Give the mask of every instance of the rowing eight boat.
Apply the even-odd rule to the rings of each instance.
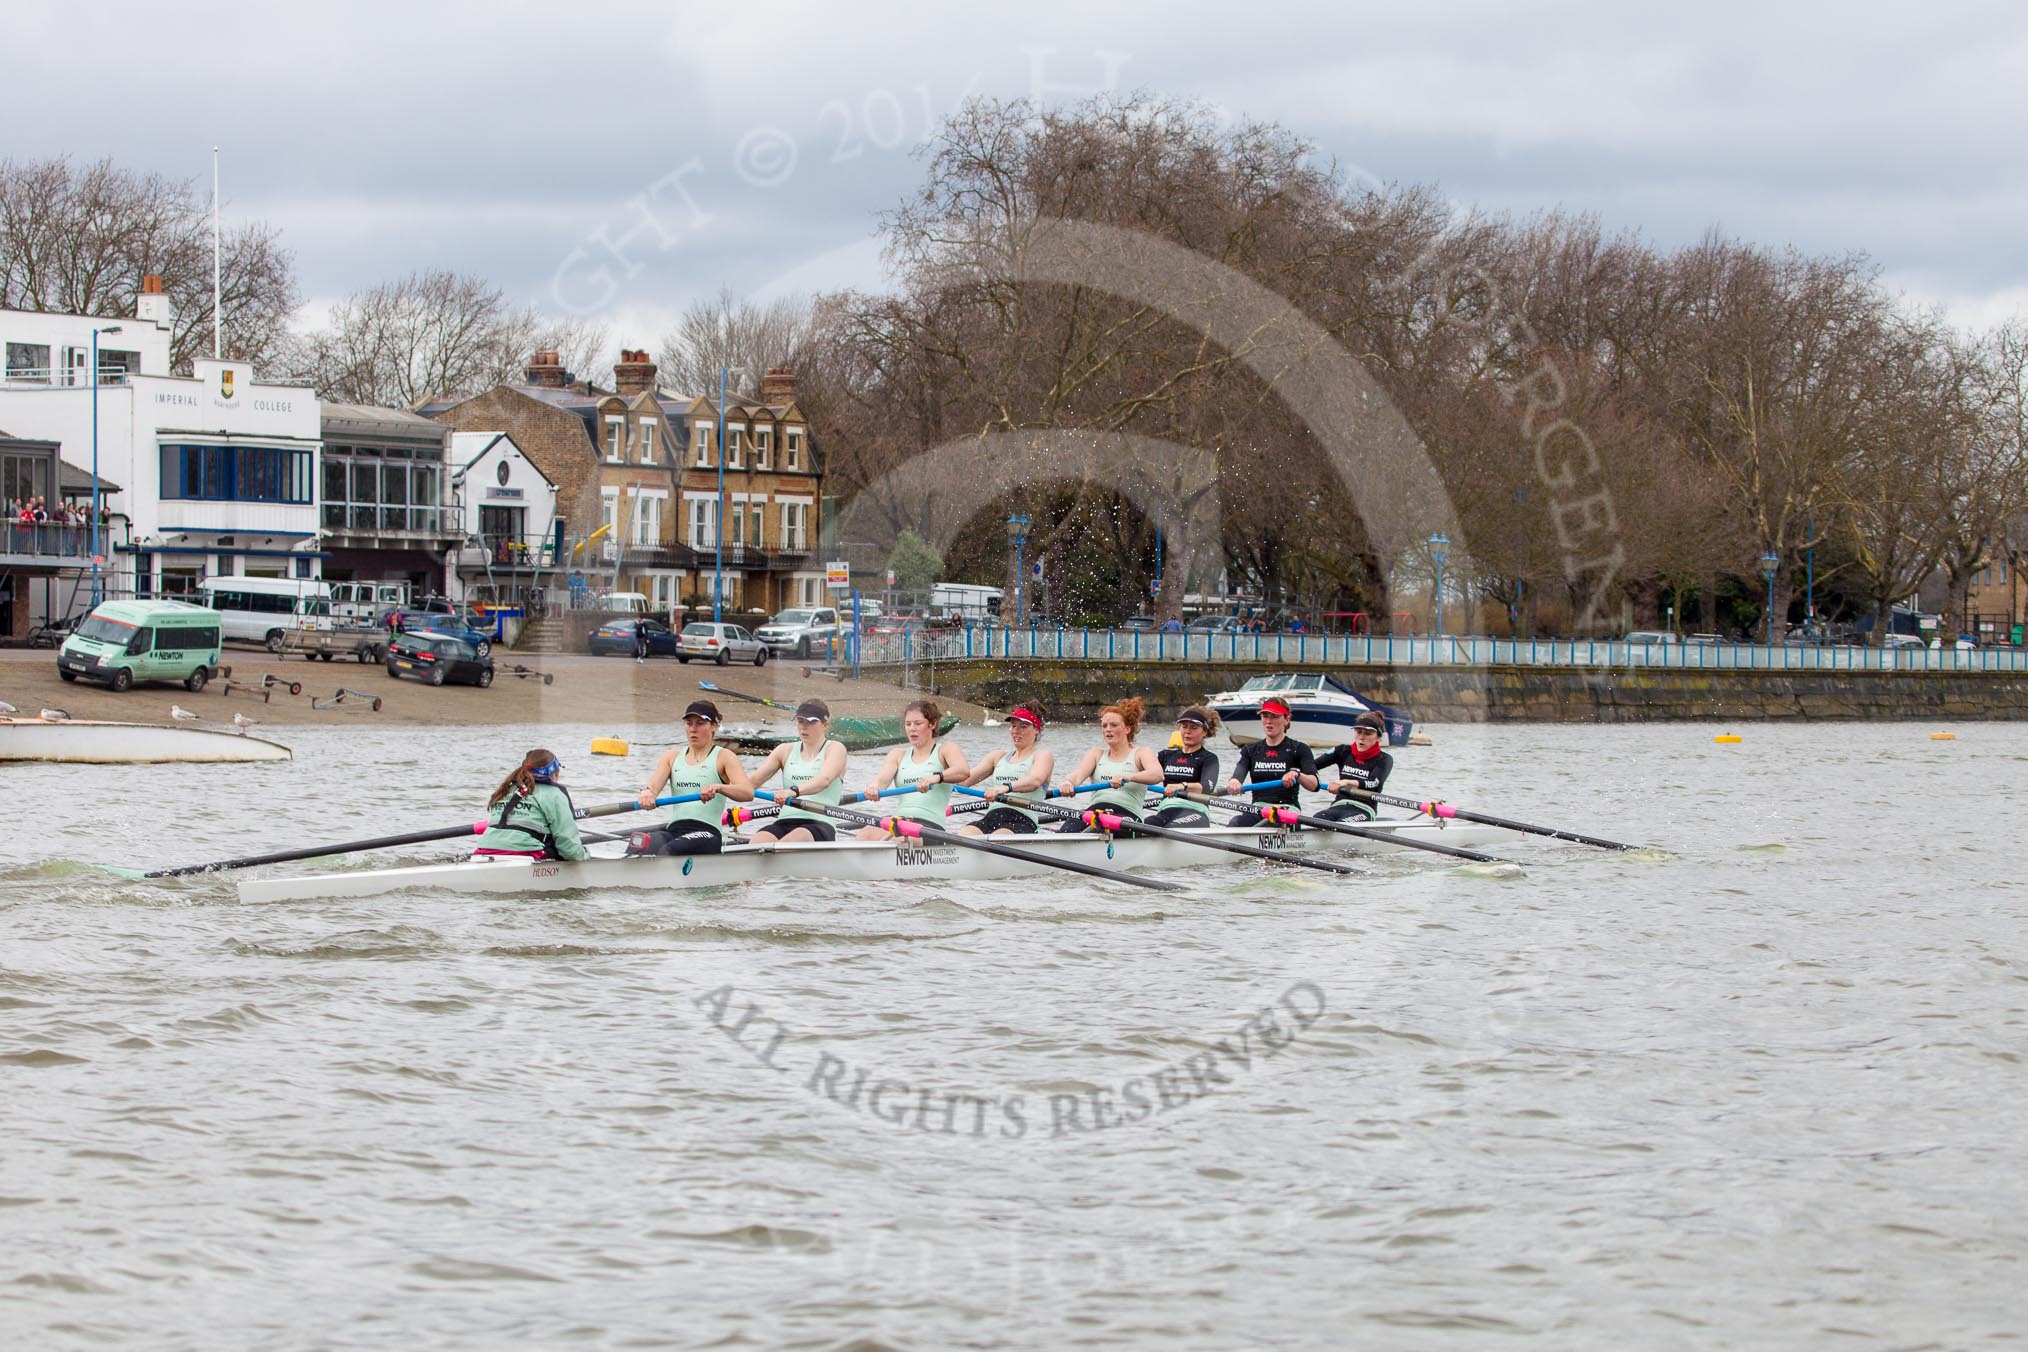
[[[1059,874],[1048,866],[957,847],[898,841],[735,845],[716,855],[605,857],[573,862],[502,857],[398,868],[241,880],[239,898],[247,903],[372,896],[407,889],[505,895],[616,888],[659,890],[703,888],[755,881],[830,880],[855,882],[962,881]],[[1025,850],[1104,867],[1160,869],[1233,862],[1234,857],[1168,838],[1045,833],[1002,839]],[[1324,855],[1407,850],[1407,846],[1309,831],[1262,828],[1207,828],[1190,834],[1280,850]],[[1405,819],[1364,824],[1399,838],[1474,845],[1523,841],[1527,837],[1503,829]]]

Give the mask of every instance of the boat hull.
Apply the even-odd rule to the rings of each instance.
[[[868,883],[955,882],[1062,874],[1052,866],[956,846],[905,841],[793,843],[770,847],[734,846],[719,854],[682,857],[601,857],[575,862],[504,858],[294,877],[244,879],[237,885],[241,900],[249,903],[371,896],[411,889],[471,894],[522,895],[612,889],[685,890],[763,881],[835,881]],[[1067,861],[1119,869],[1161,869],[1262,861],[1161,838],[1044,834],[987,839]],[[1218,828],[1195,832],[1201,837],[1327,857],[1370,852],[1410,853],[1413,847],[1309,829]],[[1414,820],[1372,823],[1396,837],[1463,846],[1505,843],[1522,837],[1498,828]]]
[[[293,757],[289,746],[226,729],[87,720],[51,721],[0,717],[0,763],[33,761],[63,763],[120,764],[286,761]]]

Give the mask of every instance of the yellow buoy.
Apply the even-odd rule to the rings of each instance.
[[[1956,739],[1956,733],[1948,731],[1935,731],[1930,734],[1930,739],[1934,741],[1948,741]]]
[[[591,753],[596,755],[625,756],[629,754],[630,747],[626,741],[618,738],[602,737],[593,739],[591,743]]]
[[[1737,744],[1742,742],[1743,738],[1737,734],[1719,734],[1714,737],[1714,742],[1722,744]]]

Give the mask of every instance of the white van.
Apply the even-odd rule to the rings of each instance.
[[[332,617],[335,623],[343,625],[368,625],[376,615],[387,609],[408,609],[413,605],[412,586],[404,582],[372,581],[350,581],[329,584]]]
[[[245,577],[207,578],[199,584],[200,603],[219,613],[224,639],[263,642],[273,651],[281,651],[284,633],[292,629],[317,629],[329,626],[331,614],[329,586],[320,579],[300,579]]]
[[[1003,589],[969,584],[940,583],[933,587],[930,598],[930,612],[933,618],[953,617],[972,622],[990,621],[999,618],[1003,597]]]
[[[631,592],[608,592],[599,594],[596,598],[595,609],[615,614],[632,615],[653,615],[648,599],[644,594]]]

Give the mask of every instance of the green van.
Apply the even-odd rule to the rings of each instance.
[[[218,671],[221,641],[220,615],[215,610],[175,601],[106,601],[93,610],[58,650],[59,675],[66,683],[82,678],[108,683],[114,691],[125,691],[137,681],[176,681],[195,693]]]

